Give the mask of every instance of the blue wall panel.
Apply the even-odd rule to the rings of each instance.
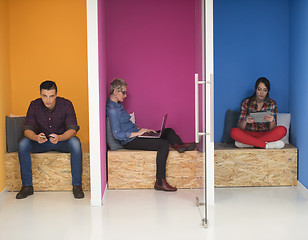
[[[290,2],[290,110],[292,118],[291,119],[291,141],[298,149],[299,158],[298,159],[298,179],[307,189],[308,185],[308,120],[308,64],[308,14],[308,0],[294,0]]]
[[[254,83],[258,77],[265,76],[271,81],[271,88],[270,97],[277,101],[278,107],[278,112],[289,112],[289,4],[289,0],[214,0],[214,63],[215,85],[215,142],[220,142],[223,134],[224,120],[226,109],[239,110],[242,99],[253,94]]]

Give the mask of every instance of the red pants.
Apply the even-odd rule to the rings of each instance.
[[[272,131],[262,132],[246,131],[239,128],[232,128],[230,132],[231,137],[236,141],[246,144],[261,148],[265,148],[266,144],[266,142],[272,142],[280,140],[286,135],[287,131],[285,127],[283,126],[278,126],[271,130]]]

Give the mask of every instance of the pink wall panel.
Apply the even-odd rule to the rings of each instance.
[[[195,73],[198,73],[198,77],[199,81],[205,80],[203,77],[202,67],[204,63],[203,64],[202,57],[203,57],[202,50],[203,52],[202,45],[202,36],[203,32],[202,29],[203,25],[202,23],[203,19],[202,12],[203,14],[202,8],[204,7],[202,3],[202,0],[195,0]],[[203,110],[202,91],[202,85],[199,85],[199,131],[202,132],[203,130],[202,119],[203,121],[202,115],[205,114],[202,110]]]
[[[195,73],[198,73],[199,75],[199,80],[202,80],[202,35],[203,33],[202,28],[203,27],[202,20],[202,9],[203,5],[202,4],[202,0],[195,0]]]
[[[167,126],[175,129],[184,141],[194,141],[194,83],[195,61],[195,0],[106,0],[107,27],[106,31],[107,41],[107,81],[108,85],[115,77],[124,78],[129,85],[127,98],[123,105],[130,112],[135,112],[138,126],[150,128],[159,129],[163,114],[169,113]]]

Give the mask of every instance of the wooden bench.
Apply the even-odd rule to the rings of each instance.
[[[45,153],[37,153],[31,154],[32,161],[33,181],[33,186],[35,191],[72,191],[72,182],[70,160],[70,153],[50,152]],[[22,185],[21,181],[20,172],[20,166],[17,151],[12,153],[6,153],[5,158],[6,178],[8,191],[19,191]],[[90,159],[89,155],[88,148],[83,146],[83,167],[82,182],[84,190],[90,190]]]
[[[108,189],[153,189],[156,177],[155,178],[156,170],[156,151],[149,151],[131,150],[121,149],[123,150],[112,151],[108,151]],[[190,151],[181,154],[174,150],[170,149],[166,167],[166,177],[168,181],[172,186],[176,186],[178,188],[201,188],[204,184],[204,179],[202,174],[204,161],[202,154],[197,151]]]
[[[232,144],[215,143],[215,149],[214,153],[215,163],[215,187],[256,186],[284,186],[297,185],[297,148],[290,144],[288,144],[282,149],[269,149],[247,148],[237,148]]]

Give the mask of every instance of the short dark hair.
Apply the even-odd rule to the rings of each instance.
[[[55,82],[48,80],[43,82],[40,84],[40,92],[42,89],[49,90],[55,89],[56,94],[57,92],[57,86]]]
[[[117,78],[113,80],[110,85],[110,95],[112,95],[114,91],[114,90],[118,90],[119,91],[123,90],[123,87],[127,87],[128,84],[122,79],[121,78]]]

